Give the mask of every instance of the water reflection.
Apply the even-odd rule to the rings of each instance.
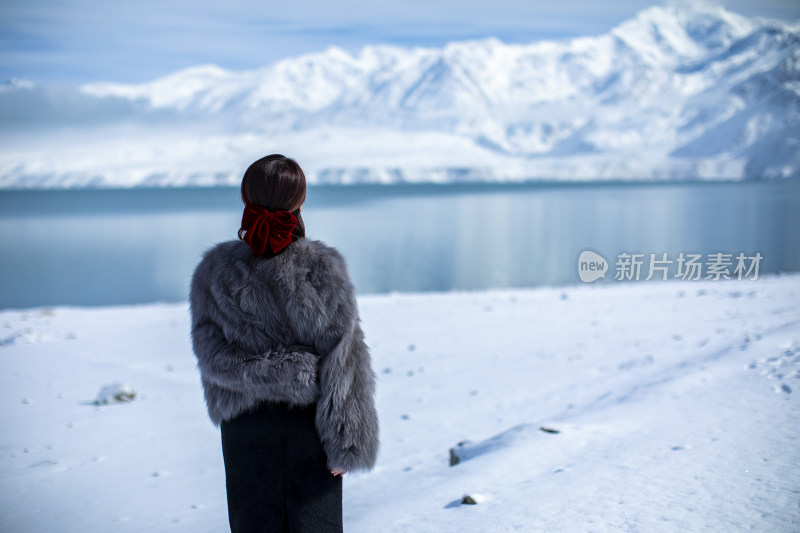
[[[800,226],[800,183],[750,183],[740,184],[607,185],[597,186],[488,185],[311,187],[303,213],[309,237],[321,239],[339,248],[347,259],[354,282],[361,293],[495,288],[577,283],[576,263],[579,252],[587,247],[598,251],[611,261],[621,251],[648,253],[715,252],[762,254],[761,272],[800,271],[800,239],[794,229]],[[78,191],[0,192],[0,274],[3,280],[0,298],[1,308],[64,304],[79,305],[116,304],[185,300],[190,276],[203,251],[214,243],[235,237],[241,213],[236,189],[138,189],[123,191]]]

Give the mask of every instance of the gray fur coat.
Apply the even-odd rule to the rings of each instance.
[[[208,413],[215,426],[234,417],[262,401],[284,402],[290,405],[305,405],[317,402],[316,426],[328,458],[330,468],[348,471],[372,469],[375,462],[379,444],[377,415],[374,404],[375,376],[359,320],[355,295],[343,258],[337,251],[321,242],[299,238],[276,256],[266,259],[256,256],[245,242],[236,240],[220,243],[208,251],[194,272],[190,296],[193,349],[198,361]]]

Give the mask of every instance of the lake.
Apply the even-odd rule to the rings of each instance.
[[[679,254],[696,254],[706,260],[710,254],[730,254],[729,274],[734,277],[737,254],[752,258],[760,253],[759,274],[800,271],[800,182],[754,182],[750,183],[602,184],[493,184],[310,186],[303,214],[309,238],[320,239],[338,248],[346,258],[358,293],[384,293],[394,291],[440,291],[573,284],[580,283],[577,258],[588,248],[609,262],[607,275],[595,283],[613,283],[620,254],[643,254],[642,281],[646,276],[650,253],[670,262],[667,277],[675,278]],[[128,304],[186,300],[190,276],[203,251],[219,241],[236,238],[242,208],[236,188],[0,191],[0,279],[0,309],[40,306]]]

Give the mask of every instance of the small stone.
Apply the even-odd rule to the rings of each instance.
[[[103,387],[94,401],[94,405],[106,405],[114,403],[121,403],[133,401],[137,396],[136,391],[129,385],[122,383],[114,383]]]
[[[416,347],[415,344],[409,344],[408,347],[408,351],[412,352],[415,351]]]
[[[461,441],[454,447],[449,449],[449,466],[454,466],[460,463],[463,458],[457,452],[464,450],[466,446],[470,444],[470,441]]]
[[[478,503],[477,502],[474,498],[469,495],[465,495],[462,499],[461,502],[462,504],[471,505],[475,505]]]
[[[455,454],[455,449],[451,448],[450,450],[449,448],[449,466],[454,466],[460,463],[460,459],[456,453]]]
[[[392,371],[393,370],[389,367],[387,367],[383,369],[383,373],[386,374],[390,374]]]
[[[540,427],[539,429],[544,432],[546,433],[553,434],[559,434],[560,432],[561,431],[556,429],[544,427]]]

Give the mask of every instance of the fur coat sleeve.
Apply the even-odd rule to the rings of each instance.
[[[317,404],[316,421],[318,432],[328,455],[330,467],[347,471],[372,468],[378,452],[378,419],[373,400],[375,388],[375,375],[372,369],[370,356],[359,321],[354,292],[344,269],[344,261],[338,256],[341,288],[345,289],[340,292],[334,306],[334,319],[315,343],[316,349],[322,356],[320,372],[321,395]]]
[[[218,245],[207,252],[194,274],[190,294],[193,348],[198,361],[209,416],[215,424],[231,419],[262,401],[284,402],[290,405],[306,405],[316,402],[316,425],[331,468],[349,471],[372,469],[378,452],[378,419],[374,404],[375,378],[369,353],[359,321],[354,289],[349,279],[343,258],[337,251],[317,241],[299,239],[274,258],[264,259],[255,256],[243,241],[232,241]]]

